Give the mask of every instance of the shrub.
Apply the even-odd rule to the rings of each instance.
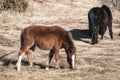
[[[8,10],[8,9],[17,11],[21,12],[25,12],[26,11],[28,6],[28,2],[24,0],[4,0],[3,3],[3,8],[4,10]]]

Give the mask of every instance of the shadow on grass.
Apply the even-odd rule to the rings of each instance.
[[[5,54],[1,56],[0,57],[0,61],[2,62],[2,66],[1,64],[0,66],[10,67],[8,66],[13,65],[15,70],[16,68],[16,66],[17,60],[13,59],[5,58],[11,54],[13,53],[8,53],[6,54]],[[42,69],[45,69],[45,65],[44,64],[36,63],[34,61],[34,66],[39,66],[41,70]],[[26,60],[22,60],[21,63],[22,66],[30,66],[29,63],[30,62]],[[52,69],[55,69],[55,66],[51,66],[48,68]],[[64,66],[60,66],[61,69],[64,69]]]
[[[12,66],[16,67],[17,59],[16,61],[13,57],[13,59],[7,58],[5,58],[11,54],[13,53],[8,53],[6,54],[5,54],[1,56],[0,55],[0,60],[2,63],[0,66],[10,67],[8,66],[10,65],[14,65]],[[29,63],[30,62],[26,60],[22,60],[21,63],[21,65],[26,66],[30,66]],[[45,69],[45,65],[38,63],[34,63],[34,66],[38,66],[42,69]],[[17,56],[16,55],[16,57],[17,57]],[[51,68],[52,68],[52,67],[51,66]]]
[[[70,31],[72,34],[72,36],[74,40],[78,40],[83,42],[91,44],[89,43],[91,42],[83,39],[90,39],[89,32],[89,30],[87,29],[74,29]]]

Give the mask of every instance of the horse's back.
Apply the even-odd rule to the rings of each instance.
[[[32,33],[36,34],[34,33],[38,33],[41,34],[39,33],[45,34],[43,33],[47,34],[48,32],[48,34],[53,33],[63,32],[66,31],[62,28],[58,26],[30,26],[28,27],[23,30],[25,32]]]
[[[62,28],[58,26],[30,26],[26,28],[25,28],[22,33],[23,34],[24,34],[26,41],[28,38],[25,37],[30,37],[29,38],[29,40],[34,39],[34,42],[39,48],[44,49],[50,49],[55,46],[57,46],[61,47],[63,42],[66,38],[66,35],[69,35],[68,31],[67,31]]]

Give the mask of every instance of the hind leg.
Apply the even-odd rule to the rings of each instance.
[[[101,33],[100,31],[101,39],[103,39],[103,37],[107,29],[107,26],[101,26],[104,28],[101,28]]]
[[[17,70],[18,71],[20,71],[21,62],[23,55],[24,57],[25,51],[20,50],[18,54],[19,57],[17,63],[16,62]]]
[[[27,53],[26,52],[29,62],[31,68],[34,69],[33,58],[33,51],[32,50],[28,50]]]
[[[52,49],[49,54],[48,59],[48,61],[46,63],[46,70],[50,69],[49,68],[50,63],[54,55],[54,50]]]
[[[111,38],[112,39],[113,39],[113,35],[112,28],[112,23],[110,23],[109,25],[108,23],[109,34]]]
[[[33,45],[27,52],[27,54],[26,52],[29,62],[31,68],[34,69],[33,56],[35,48],[35,45]]]
[[[17,68],[17,71],[20,71],[21,61],[26,52],[29,53],[30,53],[28,49],[30,48],[26,48],[25,50],[20,49],[19,53],[18,54],[18,60],[16,64]]]
[[[23,45],[22,45],[20,50],[18,54],[18,60],[16,65],[17,67],[17,71],[20,71],[21,61],[26,52],[31,48],[31,45],[32,47],[34,43],[33,43],[32,39],[30,40],[26,40],[28,39],[24,40]]]
[[[92,40],[91,41],[92,43],[90,44],[97,44],[98,42],[98,31],[94,30],[96,31],[93,31]]]
[[[89,33],[91,39],[92,37],[92,25],[89,20]]]

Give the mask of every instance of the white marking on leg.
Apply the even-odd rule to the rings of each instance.
[[[46,70],[49,70],[49,56],[47,59],[46,66]]]
[[[49,70],[48,66],[47,68],[46,66],[46,70]]]
[[[23,54],[19,56],[16,66],[17,66],[17,71],[20,71],[20,69],[22,57],[25,55]]]
[[[72,55],[72,66],[74,70],[75,62],[75,55]]]

